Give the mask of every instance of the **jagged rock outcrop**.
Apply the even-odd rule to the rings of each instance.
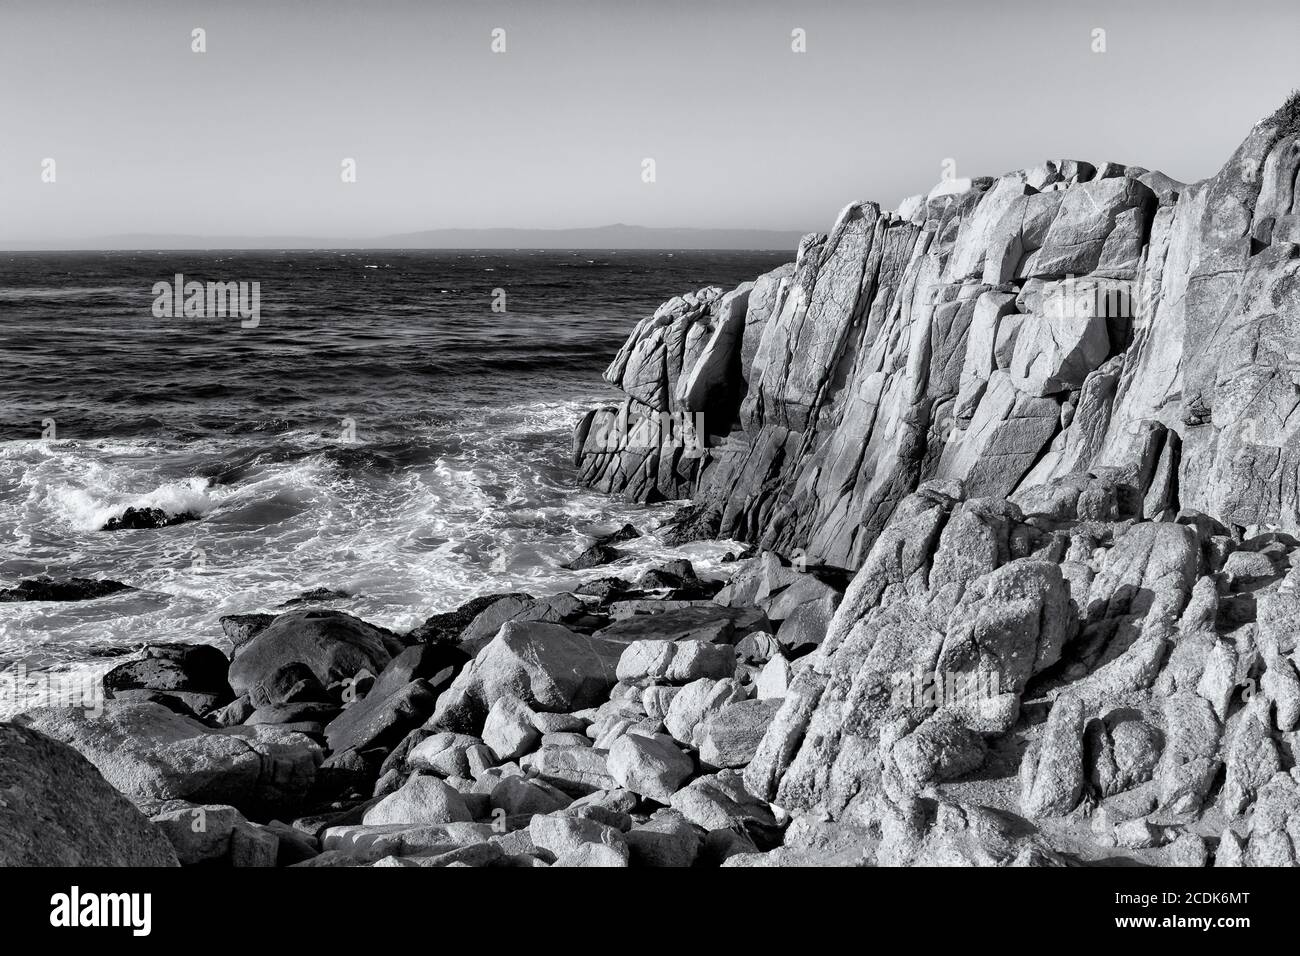
[[[1215,178],[1187,186],[1138,167],[1065,161],[941,187],[890,212],[869,201],[847,205],[828,235],[804,237],[794,262],[729,292],[710,287],[672,300],[639,324],[605,375],[628,396],[621,407],[589,411],[575,432],[575,455],[584,480],[596,488],[645,500],[692,497],[698,509],[696,530],[744,539],[789,555],[799,549],[811,563],[858,568],[902,499],[928,479],[960,479],[969,497],[996,496],[1039,507],[1044,484],[1069,475],[1083,488],[1095,468],[1120,468],[1146,520],[1187,507],[1235,525],[1300,529],[1300,482],[1297,478],[1295,330],[1300,304],[1300,108],[1293,101],[1256,128]]]
[[[638,326],[624,354],[646,357],[631,378],[623,355],[606,377],[657,414],[705,413],[705,448],[683,472],[672,432],[634,455],[607,437],[624,426],[614,410],[594,410],[580,423],[574,448],[584,477],[598,487],[639,497],[692,498],[678,531],[738,538],[782,554],[796,565],[857,571],[815,650],[783,671],[780,701],[741,776],[747,793],[801,819],[832,821],[849,855],[885,861],[1047,866],[1117,856],[1173,865],[1296,865],[1295,733],[1300,725],[1300,483],[1297,479],[1300,329],[1300,94],[1256,128],[1216,177],[1190,186],[1138,168],[1061,161],[991,179],[944,186],[889,213],[868,202],[848,205],[827,237],[806,237],[794,262],[726,299],[730,310],[750,305],[744,322],[726,313],[742,340],[708,339],[733,349],[730,384],[704,410],[681,399],[698,354],[683,345],[721,326],[723,293],[710,289]],[[778,854],[741,854],[744,863],[795,861],[790,833]],[[744,592],[743,576],[718,596]]]

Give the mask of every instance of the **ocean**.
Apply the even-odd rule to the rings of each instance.
[[[787,253],[562,251],[0,253],[0,588],[40,575],[110,578],[138,588],[93,601],[0,603],[0,671],[20,663],[28,673],[103,669],[116,653],[151,641],[221,642],[220,615],[273,610],[306,590],[325,586],[351,595],[326,605],[400,631],[481,593],[514,590],[553,594],[608,571],[569,572],[558,567],[589,544],[589,536],[630,522],[649,532],[674,506],[638,506],[577,488],[571,460],[571,427],[584,409],[616,397],[599,376],[638,320],[673,295],[716,284],[728,289],[792,258]],[[247,329],[238,317],[157,317],[153,286],[178,274],[187,281],[260,283],[260,322]],[[663,555],[686,555],[707,569],[726,551],[726,542],[666,549],[652,533],[627,545],[647,568]],[[101,531],[128,506],[198,515],[198,520],[156,529]]]

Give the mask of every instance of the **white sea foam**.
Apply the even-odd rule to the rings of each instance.
[[[145,509],[158,508],[170,515],[193,514],[203,517],[217,505],[219,495],[210,490],[208,479],[191,478],[168,482],[141,494],[126,492],[104,492],[68,483],[60,483],[46,489],[43,500],[56,519],[75,531],[95,531],[101,529],[109,519],[120,514],[127,508]],[[105,486],[112,488],[112,481],[110,477]]]
[[[464,420],[434,425],[410,439],[431,452],[427,460],[395,471],[369,470],[362,459],[338,459],[339,442],[310,429],[264,438],[268,452],[225,485],[192,474],[199,463],[212,475],[237,443],[246,457],[249,439],[166,445],[144,442],[10,443],[0,451],[0,539],[20,545],[19,559],[6,565],[5,580],[42,573],[114,578],[142,590],[76,604],[0,604],[0,664],[35,653],[41,662],[83,663],[92,649],[162,640],[223,641],[218,619],[223,614],[274,609],[303,590],[325,585],[354,595],[333,605],[385,626],[404,630],[481,593],[516,590],[547,595],[611,573],[632,577],[670,556],[689,556],[703,574],[719,569],[727,544],[711,542],[666,549],[654,530],[672,505],[647,508],[573,487],[567,457],[570,430],[585,403],[551,401],[490,410]],[[619,545],[627,556],[617,566],[570,573],[559,566],[588,545],[591,533],[615,529],[629,521],[645,536]],[[197,513],[202,520],[155,531],[121,534],[97,530],[128,506]],[[285,457],[285,445],[301,453]]]

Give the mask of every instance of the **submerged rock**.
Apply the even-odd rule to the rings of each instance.
[[[305,604],[312,604],[345,599],[352,597],[348,592],[324,587],[319,587],[303,592],[297,596],[286,601],[278,606],[282,608],[287,608]]]
[[[135,590],[135,588],[117,581],[74,577],[60,581],[45,577],[20,581],[14,588],[0,589],[0,602],[33,601],[77,601],[90,600],[125,591]]]
[[[563,569],[575,571],[583,570],[615,562],[625,555],[616,548],[602,543],[598,543],[589,547],[573,559],[561,565]]]
[[[100,530],[109,531],[151,529],[171,526],[192,521],[199,520],[199,515],[192,512],[172,514],[160,508],[150,507],[139,508],[127,507],[121,515],[110,518]]]

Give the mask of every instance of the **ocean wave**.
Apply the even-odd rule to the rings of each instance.
[[[114,313],[141,314],[137,301],[157,278],[213,270],[213,257],[171,254],[25,259],[14,267],[1,333],[23,344],[41,338],[42,350],[24,352],[5,384],[16,424],[4,434],[33,435],[46,415],[57,418],[59,433],[86,437],[0,442],[0,582],[42,574],[112,578],[142,589],[95,602],[0,604],[0,667],[17,653],[39,667],[72,665],[142,641],[223,642],[220,615],[273,609],[307,588],[340,588],[354,596],[333,606],[399,630],[486,592],[512,590],[551,594],[607,574],[634,575],[670,555],[690,556],[703,574],[718,566],[725,542],[665,548],[655,529],[672,505],[642,506],[576,488],[570,446],[572,427],[586,408],[611,398],[599,375],[634,321],[669,295],[712,281],[746,278],[780,263],[710,256],[668,261],[658,254],[618,256],[622,270],[605,267],[609,253],[484,252],[480,254],[359,252],[221,254],[220,274],[278,279],[279,300],[254,334],[208,321],[121,322]],[[615,567],[572,572],[559,567],[589,545],[591,536],[628,522],[643,531]],[[98,528],[128,506],[195,512],[202,519],[148,532],[104,533]],[[488,315],[485,265],[510,279],[509,315]],[[341,441],[344,416],[355,418],[357,443]],[[81,290],[59,291],[69,274],[80,276]],[[42,334],[58,320],[60,336]]]
[[[671,506],[645,507],[573,488],[566,461],[569,430],[578,409],[572,401],[527,402],[416,429],[406,439],[424,448],[427,460],[398,469],[340,468],[336,443],[310,431],[269,437],[260,449],[245,440],[203,443],[206,470],[235,454],[244,459],[240,476],[226,484],[198,476],[164,476],[164,470],[195,465],[193,449],[124,444],[101,460],[87,445],[76,450],[40,448],[23,464],[28,493],[19,506],[2,490],[5,468],[0,466],[0,535],[22,544],[25,560],[6,570],[115,577],[147,591],[100,607],[0,606],[0,659],[39,645],[42,660],[78,661],[94,648],[179,639],[221,643],[220,614],[274,610],[285,600],[316,586],[341,588],[354,596],[334,606],[385,626],[404,630],[479,594],[503,590],[553,593],[610,573],[633,576],[669,556],[690,556],[703,573],[716,566],[726,546],[714,543],[665,549],[654,531]],[[623,547],[627,555],[616,567],[570,572],[559,566],[588,545],[590,536],[630,521],[646,534]],[[198,512],[204,519],[152,534],[119,535],[98,533],[104,521],[128,505]]]
[[[101,529],[109,519],[120,514],[127,508],[146,509],[158,508],[169,515],[193,514],[202,516],[213,510],[218,501],[205,478],[191,478],[179,481],[167,482],[143,493],[133,494],[129,492],[107,493],[71,484],[61,483],[45,489],[43,500],[55,519],[75,531],[93,531]]]

